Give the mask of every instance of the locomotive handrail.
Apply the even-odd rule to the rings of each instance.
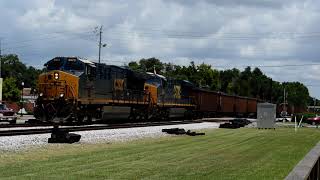
[[[114,91],[107,93],[112,95],[112,99],[113,103],[123,101],[124,103],[129,102],[127,103],[134,102],[138,104],[142,102],[143,103],[150,103],[150,94],[146,94],[145,92],[136,90],[123,90],[125,91],[121,91],[115,92]],[[145,96],[148,96],[146,99]]]

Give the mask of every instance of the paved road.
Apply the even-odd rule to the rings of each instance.
[[[26,121],[30,119],[34,119],[34,116],[32,115],[21,115],[23,116],[18,115],[17,120],[17,124],[24,124],[25,122]]]

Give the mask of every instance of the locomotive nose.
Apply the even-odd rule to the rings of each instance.
[[[76,99],[78,95],[78,80],[79,78],[71,74],[61,71],[50,71],[52,72],[44,73],[39,76],[38,91],[42,96],[43,98],[58,99],[64,98],[65,99]]]

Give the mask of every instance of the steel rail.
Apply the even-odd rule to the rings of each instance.
[[[69,132],[84,131],[100,130],[109,129],[132,128],[139,127],[161,126],[168,125],[188,124],[195,123],[199,123],[203,122],[198,120],[196,121],[177,121],[157,122],[137,123],[116,124],[101,125],[95,126],[82,126],[66,127],[62,127],[59,129],[64,130]],[[31,129],[22,129],[6,130],[0,131],[0,137],[3,136],[10,136],[25,135],[38,134],[42,134],[51,133],[53,128],[54,127],[49,127],[51,128]]]

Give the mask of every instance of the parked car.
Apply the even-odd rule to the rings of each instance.
[[[0,122],[9,122],[11,124],[15,124],[17,119],[17,115],[16,114],[12,109],[8,108],[7,107],[5,104],[0,104]]]
[[[320,124],[320,116],[315,116],[317,117],[312,117],[307,119],[307,123],[314,125],[316,125]]]

